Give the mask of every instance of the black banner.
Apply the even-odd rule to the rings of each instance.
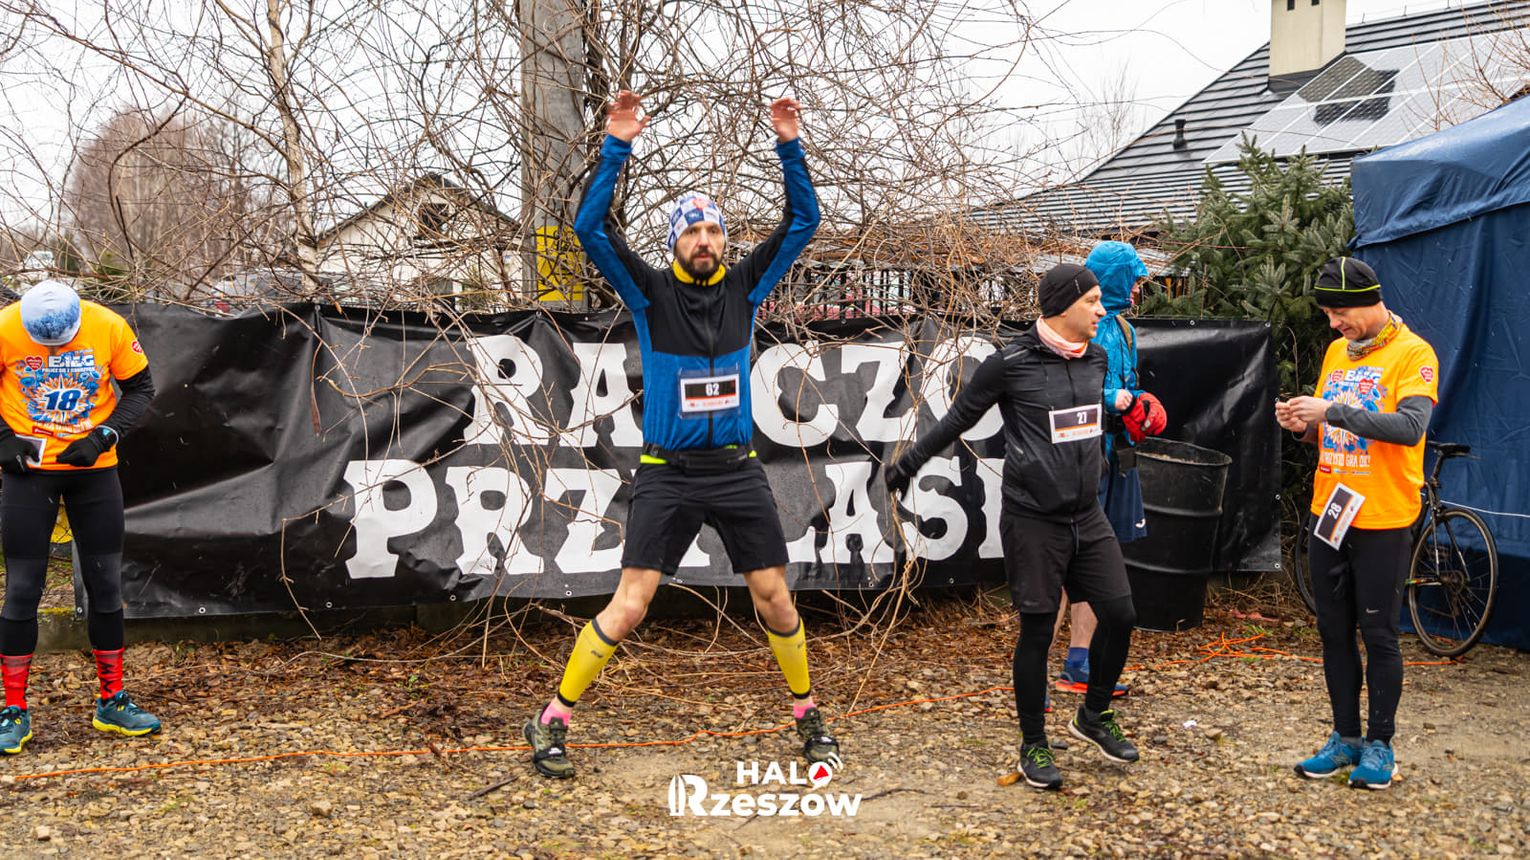
[[[124,584],[131,615],[142,617],[395,605],[504,595],[562,597],[609,592],[616,586],[629,483],[641,445],[640,358],[630,318],[624,315],[556,315],[534,312],[479,317],[448,331],[419,314],[384,314],[295,306],[232,318],[210,318],[179,309],[142,305],[124,309],[150,356],[159,392],[150,413],[122,445],[122,476],[128,507]],[[929,319],[897,325],[865,321],[821,325],[795,335],[767,326],[758,330],[752,382],[757,451],[768,471],[790,548],[789,582],[797,589],[877,588],[886,585],[909,549],[927,560],[924,583],[946,585],[999,580],[998,491],[1003,443],[996,409],[967,435],[967,446],[932,461],[895,522],[880,475],[880,458],[945,413],[956,385],[994,348],[987,338]],[[1218,558],[1221,570],[1278,569],[1278,442],[1272,412],[1276,382],[1268,328],[1259,323],[1140,321],[1143,385],[1161,398],[1170,417],[1168,434],[1233,456]],[[738,585],[718,538],[707,528],[675,577],[681,583]]]

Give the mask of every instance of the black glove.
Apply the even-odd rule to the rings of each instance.
[[[894,462],[887,464],[884,468],[884,482],[889,492],[895,495],[902,495],[908,488],[913,478],[919,469],[912,464],[906,456]]]
[[[37,446],[19,438],[12,432],[7,429],[0,436],[0,471],[11,474],[23,474],[29,471],[28,462],[30,458],[35,458],[38,452]]]
[[[56,458],[59,463],[79,467],[92,467],[101,455],[112,448],[116,441],[116,433],[109,428],[103,426],[97,428],[86,435],[70,443]]]

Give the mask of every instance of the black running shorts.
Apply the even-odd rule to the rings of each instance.
[[[1006,510],[1001,513],[1000,530],[1006,571],[1014,607],[1021,613],[1047,613],[1059,611],[1061,591],[1065,588],[1071,601],[1094,602],[1130,596],[1131,591],[1118,541],[1108,520],[1097,505],[1073,522],[1060,522],[1026,516]]]
[[[776,505],[763,466],[753,457],[737,470],[721,474],[689,475],[668,464],[642,464],[637,468],[624,539],[622,567],[656,569],[671,576],[705,522],[720,534],[735,573],[744,573],[787,564],[787,551]]]

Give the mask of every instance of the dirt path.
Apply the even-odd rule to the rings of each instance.
[[[1316,636],[1308,627],[1238,621],[1223,611],[1202,629],[1178,635],[1144,633],[1135,642],[1134,693],[1120,709],[1144,759],[1126,769],[1074,745],[1059,756],[1067,786],[1057,795],[995,782],[1014,765],[1016,730],[1010,693],[999,691],[848,716],[835,723],[849,763],[819,794],[862,795],[856,816],[672,817],[667,805],[672,777],[699,775],[713,792],[806,792],[799,786],[735,786],[739,761],[790,763],[795,752],[787,733],[703,739],[685,745],[576,749],[579,779],[558,783],[533,776],[522,751],[300,758],[25,780],[38,772],[319,750],[359,752],[519,745],[519,724],[552,686],[570,629],[558,624],[432,638],[415,631],[307,643],[150,646],[129,651],[130,688],[167,722],[162,735],[132,743],[93,732],[86,709],[93,671],[82,654],[38,658],[31,702],[37,736],[22,755],[0,761],[0,847],[19,855],[458,857],[804,856],[927,857],[1059,854],[1130,856],[1525,856],[1530,853],[1530,749],[1523,740],[1525,654],[1481,646],[1463,664],[1409,668],[1397,744],[1403,780],[1389,792],[1367,793],[1295,777],[1289,767],[1322,741],[1328,716],[1318,664],[1252,648],[1315,656]],[[632,743],[683,738],[699,726],[727,732],[768,728],[783,716],[782,688],[761,638],[699,622],[651,625],[589,694],[574,725],[576,743]],[[919,611],[882,643],[864,631],[836,636],[832,620],[811,625],[820,698],[832,713],[1006,687],[1014,623],[1003,610],[973,601],[945,601]],[[1064,738],[1071,696],[1060,695],[1049,725],[1054,741]],[[1202,663],[1209,650],[1275,658],[1218,657]],[[1406,658],[1426,659],[1410,638]]]

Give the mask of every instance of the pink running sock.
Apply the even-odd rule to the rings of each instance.
[[[567,727],[571,721],[572,710],[555,697],[548,704],[543,710],[539,718],[539,722],[545,725],[550,724],[552,719],[561,719]]]
[[[808,710],[816,708],[816,705],[812,696],[800,699],[794,699],[793,708],[792,710],[794,719],[801,719]]]

